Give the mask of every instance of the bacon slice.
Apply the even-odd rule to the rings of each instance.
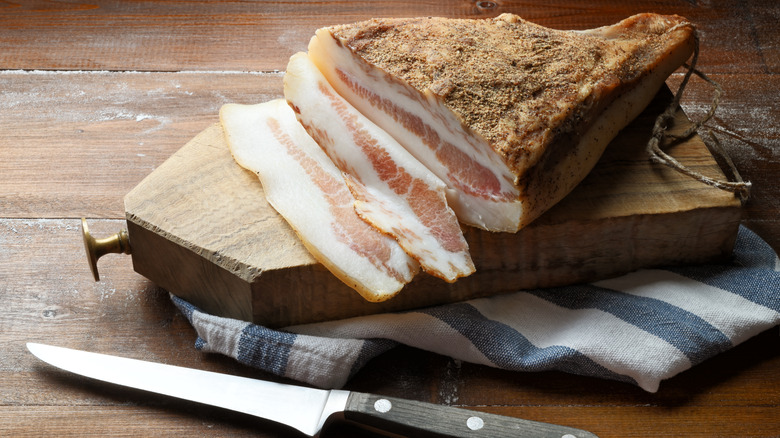
[[[389,133],[451,187],[450,204],[462,222],[489,230],[514,232],[528,224],[570,192],[595,165],[609,141],[647,106],[669,75],[689,57],[694,47],[693,26],[681,17],[640,14],[614,25],[587,31],[559,31],[538,26],[508,13],[495,18],[478,20],[431,18],[380,19],[319,29],[309,45],[309,55],[336,90],[365,115]]]
[[[300,122],[344,173],[350,189],[357,200],[355,207],[362,218],[383,232],[393,236],[408,254],[417,260],[425,271],[450,282],[473,273],[475,269],[457,217],[447,203],[445,191],[446,185],[384,131],[362,115],[335,91],[305,53],[298,53],[290,59],[284,79],[285,98],[294,110]]]
[[[293,112],[283,98],[256,105],[227,104],[220,109],[220,118],[232,155],[241,166],[258,174],[267,200],[293,228],[312,255],[336,276],[370,301],[383,301],[395,295],[418,271],[419,265],[402,250],[395,240],[382,234],[362,220],[355,212],[353,205],[355,201],[348,189],[340,172],[298,122]]]

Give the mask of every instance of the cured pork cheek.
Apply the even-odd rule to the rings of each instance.
[[[450,282],[473,273],[475,269],[456,216],[447,204],[444,183],[411,155],[390,136],[357,111],[333,89],[305,53],[299,53],[290,58],[284,80],[285,97],[294,109],[301,123],[345,174],[348,185],[357,200],[355,207],[362,218],[380,230],[395,237],[407,253],[418,261],[426,272]]]
[[[691,55],[694,43],[693,26],[680,17],[641,13],[611,26],[579,32],[547,29],[505,13],[495,19],[475,20],[434,18],[404,19],[380,19],[318,30],[309,47],[310,56],[341,95],[397,139],[454,190],[449,203],[464,223],[495,231],[516,231],[531,222],[570,192],[592,168],[611,139],[646,107],[666,78]],[[446,161],[455,154],[442,152],[451,147],[458,149],[460,157]]]
[[[241,166],[259,175],[267,200],[293,228],[312,255],[342,281],[356,290],[369,301],[382,301],[391,297],[413,278],[419,267],[413,259],[409,258],[394,240],[380,233],[357,216],[353,207],[354,199],[343,180],[340,172],[298,122],[293,112],[283,99],[256,105],[227,104],[220,111],[220,119],[233,157]]]

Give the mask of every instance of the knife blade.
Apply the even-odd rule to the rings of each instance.
[[[472,437],[490,437],[593,438],[597,435],[579,429],[422,402],[342,390],[326,390],[266,381],[218,373],[36,343],[27,343],[28,350],[39,359],[61,369],[94,379],[244,413],[289,426],[308,436],[318,437],[327,421],[345,420],[383,432],[413,436]]]

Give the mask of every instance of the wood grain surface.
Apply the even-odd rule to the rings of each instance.
[[[257,378],[277,379],[221,356],[199,353],[193,347],[196,334],[171,303],[166,292],[134,272],[127,256],[109,255],[100,260],[103,282],[92,281],[79,236],[79,217],[86,216],[95,235],[115,233],[124,223],[123,197],[183,144],[217,120],[216,110],[226,102],[253,103],[281,95],[281,73],[290,54],[304,47],[315,27],[379,16],[414,16],[425,15],[485,17],[508,11],[553,28],[584,28],[609,24],[634,13],[647,11],[681,14],[698,24],[702,39],[701,69],[723,85],[726,93],[710,126],[731,155],[743,176],[754,184],[744,223],[780,251],[780,78],[780,32],[776,31],[780,10],[773,0],[653,1],[646,0],[577,2],[571,1],[310,1],[255,2],[42,0],[0,3],[0,295],[4,298],[0,322],[0,436],[216,436],[293,437],[289,430],[249,417],[92,382],[57,371],[33,359],[23,346],[26,341],[39,341]],[[401,346],[373,360],[349,382],[348,389],[457,406],[583,428],[603,437],[780,437],[780,335],[775,327],[663,383],[658,393],[650,394],[629,385],[557,373],[513,373],[460,362]],[[695,79],[683,98],[683,108],[694,118],[704,113],[711,98],[711,87]],[[345,426],[331,436],[366,436]],[[678,72],[668,82],[673,89],[682,78]]]

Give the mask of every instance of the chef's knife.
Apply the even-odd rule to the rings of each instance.
[[[342,390],[324,390],[259,380],[52,346],[28,342],[27,348],[41,360],[64,370],[99,380],[249,414],[289,426],[308,436],[318,436],[327,420],[342,419],[385,432],[414,436],[440,436],[486,438],[515,437],[572,438],[597,437],[589,432],[567,427],[433,404]]]

